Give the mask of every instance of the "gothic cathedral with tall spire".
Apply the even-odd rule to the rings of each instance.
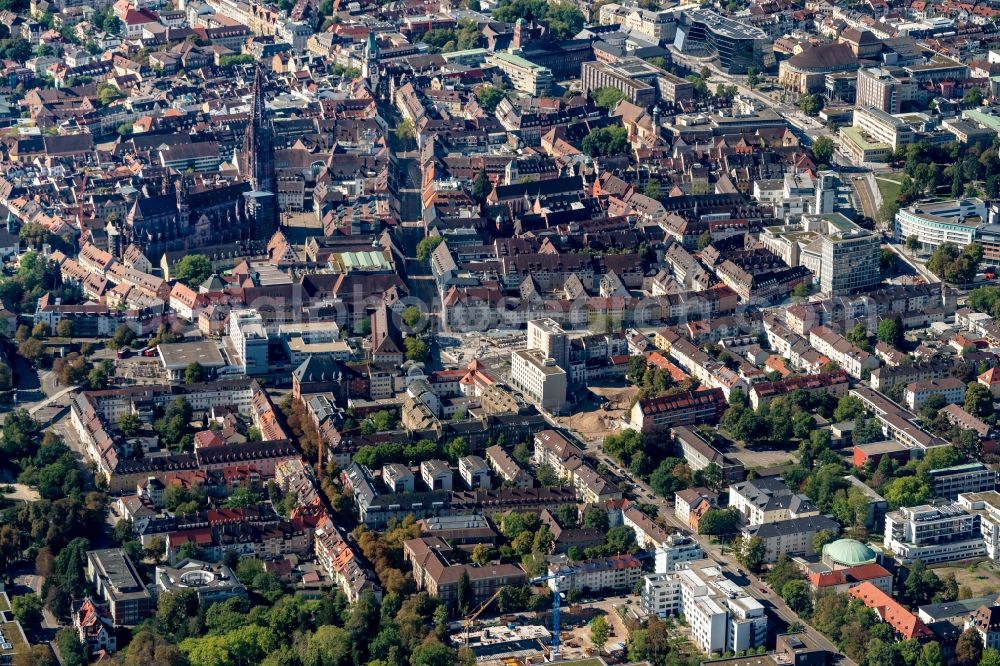
[[[262,69],[258,66],[255,71],[251,95],[250,115],[244,138],[243,155],[246,176],[250,183],[251,191],[245,193],[247,214],[251,219],[251,237],[255,239],[267,239],[278,228],[277,186],[274,165],[272,130],[266,118],[264,79]]]

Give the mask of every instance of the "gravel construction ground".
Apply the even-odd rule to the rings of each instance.
[[[951,564],[930,567],[939,578],[953,574],[960,588],[964,587],[970,589],[972,597],[987,596],[1000,593],[1000,569],[995,565],[987,560],[983,560],[972,564]]]
[[[742,462],[747,469],[755,468],[763,469],[780,466],[797,461],[797,457],[794,452],[779,450],[749,450],[736,448],[727,452],[727,455]]]
[[[582,410],[570,416],[558,418],[560,424],[575,431],[582,439],[589,442],[603,439],[604,437],[617,431],[619,421],[628,417],[627,413],[639,389],[632,387],[612,387],[593,386],[589,387],[592,397],[579,407]],[[606,399],[609,409],[603,409],[600,405]]]

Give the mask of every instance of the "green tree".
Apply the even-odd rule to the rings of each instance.
[[[7,414],[1,431],[4,436],[0,440],[0,452],[6,454],[11,458],[19,458],[33,453],[37,447],[40,440],[41,429],[39,424],[26,409],[20,408]]]
[[[487,198],[492,191],[492,184],[489,179],[486,172],[485,167],[482,167],[479,171],[473,181],[472,188],[472,196],[475,201],[481,205],[485,204]]]
[[[60,337],[73,337],[73,320],[69,319],[61,319],[56,327],[56,334]]]
[[[967,90],[963,96],[962,100],[964,105],[969,106],[979,106],[982,104],[984,97],[982,89],[976,87],[972,87]]]
[[[605,109],[611,111],[617,106],[619,102],[625,99],[625,94],[616,88],[609,86],[595,89],[591,91],[590,95],[596,105]]]
[[[987,648],[983,650],[982,655],[979,661],[979,666],[1000,666],[1000,651],[993,648]]]
[[[18,621],[26,628],[30,631],[40,623],[42,619],[43,604],[40,598],[34,594],[16,595],[10,599],[11,610]]]
[[[310,636],[301,656],[302,666],[347,666],[350,660],[351,650],[350,636],[347,630],[336,626],[326,625],[320,627]]]
[[[890,319],[886,319],[880,322],[877,331],[877,338],[882,342],[898,349],[901,347],[904,341],[902,324],[898,317],[894,317]]]
[[[463,616],[468,615],[474,597],[474,593],[472,587],[470,577],[467,570],[464,570],[459,580],[456,593],[456,602],[459,613]],[[524,534],[528,534],[526,531]]]
[[[883,225],[892,225],[900,209],[900,205],[898,200],[890,198],[884,198],[881,203],[877,212],[877,220]],[[911,251],[915,251],[917,248],[911,248]],[[909,247],[909,241],[906,246]]]
[[[547,24],[554,38],[558,40],[567,40],[572,38],[580,32],[584,25],[584,17],[581,11],[574,5],[568,2],[561,1],[547,4],[547,17],[542,21]]]
[[[593,644],[598,650],[602,650],[610,635],[611,627],[605,616],[598,616],[590,622],[590,637]]]
[[[697,248],[699,252],[703,250],[710,245],[711,245],[713,240],[710,231],[706,230],[699,237],[697,241]]]
[[[422,362],[426,361],[429,353],[427,345],[421,338],[412,336],[405,338],[404,343],[406,351],[406,358],[411,361]]]
[[[733,545],[733,553],[735,558],[745,567],[751,571],[758,571],[763,564],[766,554],[766,547],[764,541],[758,537],[751,537],[743,536],[735,541]]]
[[[979,263],[982,258],[982,248],[976,244],[971,244],[960,250],[953,243],[943,243],[932,254],[927,263],[927,268],[947,283],[952,284],[965,284],[971,282],[975,277]]]
[[[426,327],[427,322],[424,314],[419,307],[415,305],[411,305],[404,309],[401,314],[401,319],[403,323],[413,331],[419,333]]]
[[[591,157],[611,156],[625,154],[629,149],[627,132],[624,127],[617,125],[593,129],[584,139],[582,143],[583,152]]]
[[[416,249],[416,258],[422,262],[428,262],[432,253],[445,239],[441,236],[430,236],[422,239],[418,242]]]
[[[416,129],[412,121],[408,120],[404,120],[398,124],[394,134],[404,150],[411,150],[416,147]]]
[[[195,384],[203,382],[206,380],[206,373],[204,368],[199,362],[192,362],[185,368],[184,377],[184,384]]]
[[[430,642],[426,642],[414,650],[411,656],[410,662],[411,666],[455,666],[456,656],[456,652],[450,648],[445,646],[438,642],[434,641]]]
[[[177,637],[182,635],[182,631],[186,628],[187,618],[192,616],[197,612],[198,600],[195,591],[190,589],[161,593],[157,600],[157,606],[155,615],[157,626],[168,635]]]
[[[112,338],[112,346],[116,348],[124,348],[130,346],[137,336],[130,325],[126,324],[120,324],[117,328]]]
[[[813,606],[811,589],[808,583],[802,580],[793,580],[784,584],[780,591],[781,597],[795,613],[806,618],[811,614]]]
[[[212,275],[213,269],[211,262],[206,255],[199,254],[191,254],[183,257],[176,265],[174,269],[174,277],[175,279],[193,287],[200,285]]]
[[[476,91],[476,98],[479,104],[487,114],[493,114],[501,101],[506,97],[506,92],[501,88],[491,85],[487,85],[480,88]]]
[[[816,533],[813,539],[813,547],[816,552],[820,553],[825,545],[835,540],[837,535],[833,532],[828,530],[821,530]]]
[[[971,382],[968,386],[965,394],[964,407],[966,411],[975,416],[982,418],[986,418],[993,414],[993,399],[990,390],[985,386],[977,382]]]
[[[818,94],[805,95],[799,100],[798,105],[799,109],[803,111],[806,115],[815,116],[824,108],[825,100],[823,96],[817,93]]]
[[[845,395],[840,398],[833,414],[834,420],[838,422],[855,420],[864,414],[864,405],[859,398],[852,395]]]
[[[864,324],[858,322],[850,331],[846,333],[844,337],[848,342],[865,351],[872,352],[872,346],[869,340],[867,329]]]
[[[732,534],[736,532],[739,524],[739,513],[736,509],[730,508],[728,509],[710,509],[706,511],[699,522],[699,534],[718,536]]]
[[[134,437],[142,426],[142,419],[139,418],[139,415],[134,412],[129,412],[125,414],[122,414],[118,419],[118,428],[125,437]]]
[[[476,564],[480,566],[484,566],[493,560],[493,550],[487,544],[477,544],[472,551],[470,559]]]
[[[97,89],[97,97],[101,106],[107,106],[118,100],[126,97],[127,95],[122,91],[113,85],[106,83],[101,83]]]
[[[812,154],[819,164],[829,164],[833,156],[835,147],[832,138],[825,136],[821,136],[815,140],[812,146]]]
[[[932,490],[926,482],[916,477],[903,477],[894,480],[885,487],[883,495],[889,504],[894,508],[915,506],[925,503],[932,495]]]
[[[603,533],[607,533],[609,526],[609,519],[606,511],[596,506],[592,506],[587,508],[584,514],[584,527],[597,530]]]
[[[63,666],[84,666],[88,663],[89,651],[86,645],[79,640],[78,635],[75,629],[68,628],[60,630],[56,636],[56,644]]]
[[[761,79],[759,71],[756,67],[752,66],[748,68],[747,73],[748,86],[752,89],[755,89],[761,83]]]

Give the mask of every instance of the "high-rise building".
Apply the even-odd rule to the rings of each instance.
[[[877,284],[880,280],[880,240],[879,236],[855,224],[838,212],[820,216],[809,216],[810,224],[820,224],[826,226],[821,231],[821,244],[820,285],[823,293],[834,295],[852,292]]]
[[[900,113],[902,103],[912,98],[913,90],[913,85],[902,70],[890,70],[885,68],[874,67],[858,69],[856,93],[856,104],[859,108],[872,107],[891,114]]]
[[[537,349],[545,352],[546,357],[554,359],[556,364],[563,369],[567,368],[568,356],[568,337],[558,323],[551,319],[538,319],[527,322],[527,349]]]

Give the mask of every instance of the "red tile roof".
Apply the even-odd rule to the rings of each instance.
[[[848,584],[854,584],[885,577],[892,577],[892,574],[883,567],[875,563],[871,563],[829,572],[810,574],[809,580],[813,587],[820,589]]]
[[[904,639],[934,637],[933,632],[916,616],[896,601],[869,582],[864,582],[848,591],[852,597],[861,600],[867,607],[876,611],[882,620],[891,626]]]

